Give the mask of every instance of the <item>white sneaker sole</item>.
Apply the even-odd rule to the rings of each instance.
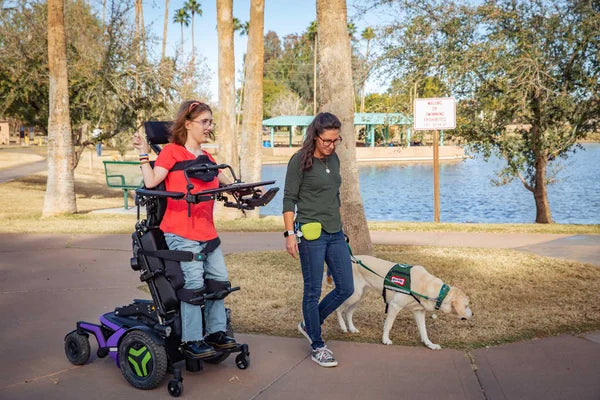
[[[336,361],[326,362],[322,362],[318,361],[315,357],[311,356],[311,358],[314,362],[323,367],[334,367],[338,365],[338,362]]]
[[[312,344],[312,341],[305,330],[301,328],[302,322],[300,322],[297,328],[300,333],[309,341],[309,344]]]

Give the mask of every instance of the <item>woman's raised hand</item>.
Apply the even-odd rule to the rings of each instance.
[[[133,136],[133,141],[132,139],[133,147],[142,153],[148,153],[149,151],[149,147],[147,143],[139,132],[135,132]]]

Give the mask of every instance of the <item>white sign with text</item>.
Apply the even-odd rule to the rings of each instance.
[[[455,129],[456,125],[456,101],[454,97],[448,97],[446,98],[423,98],[415,99],[414,108],[414,130],[446,130]]]

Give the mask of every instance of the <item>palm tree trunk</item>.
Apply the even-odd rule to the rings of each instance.
[[[369,59],[370,45],[370,41],[371,40],[367,41],[367,47],[365,59],[365,65],[363,66],[362,79],[361,90],[360,113],[364,113],[365,105],[365,89],[367,77],[367,73],[369,68]]]
[[[69,108],[68,80],[66,50],[66,41],[64,21],[64,0],[48,0],[48,56],[49,78],[49,108],[48,131],[48,175],[46,191],[42,215],[44,217],[66,213],[73,213],[77,211],[74,185],[73,152]]]
[[[180,24],[181,30],[181,55],[183,58],[183,43],[184,39],[183,32],[183,23]]]
[[[317,115],[317,50],[318,43],[317,39],[317,35],[316,34],[314,38],[313,53],[313,115]]]
[[[192,63],[194,70],[195,68],[195,54],[194,35],[194,26],[195,14],[192,10]]]
[[[167,28],[168,27],[169,7],[169,0],[165,0],[165,12],[163,30],[163,36],[162,47],[161,60],[164,60],[166,51]]]
[[[264,0],[251,0],[247,51],[246,58],[247,68],[245,81],[246,85],[244,97],[241,145],[241,171],[242,179],[246,182],[253,182],[260,181],[262,164],[261,143],[262,136],[263,98],[264,38]],[[257,209],[246,213],[250,217],[257,218],[259,214]]]
[[[232,167],[234,171],[239,171],[239,159],[237,153],[237,143],[235,106],[235,75],[234,48],[233,5],[233,0],[217,0],[217,22],[218,44],[218,70],[219,92],[219,111],[217,140],[219,147],[218,157],[220,162],[228,164]],[[217,205],[217,214],[219,219],[232,219],[240,216],[239,211],[231,208],[220,207]]]
[[[372,254],[373,250],[371,242],[363,205],[360,195],[355,148],[354,125],[354,107],[350,40],[347,29],[347,13],[345,0],[317,0],[317,18],[318,32],[320,100],[319,110],[336,114],[342,123],[341,135],[344,140],[337,150],[342,166],[341,173],[343,183],[341,187],[341,213],[345,233],[349,236],[354,254]]]
[[[146,41],[144,20],[143,13],[143,5],[142,0],[139,0],[140,25],[141,38],[140,47],[141,45],[142,62],[145,63],[147,59],[146,48]]]

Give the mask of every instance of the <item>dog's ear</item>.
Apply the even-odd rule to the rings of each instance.
[[[455,313],[460,316],[465,316],[468,300],[465,294],[461,289],[453,287],[451,291],[452,295],[451,301],[450,303]]]

